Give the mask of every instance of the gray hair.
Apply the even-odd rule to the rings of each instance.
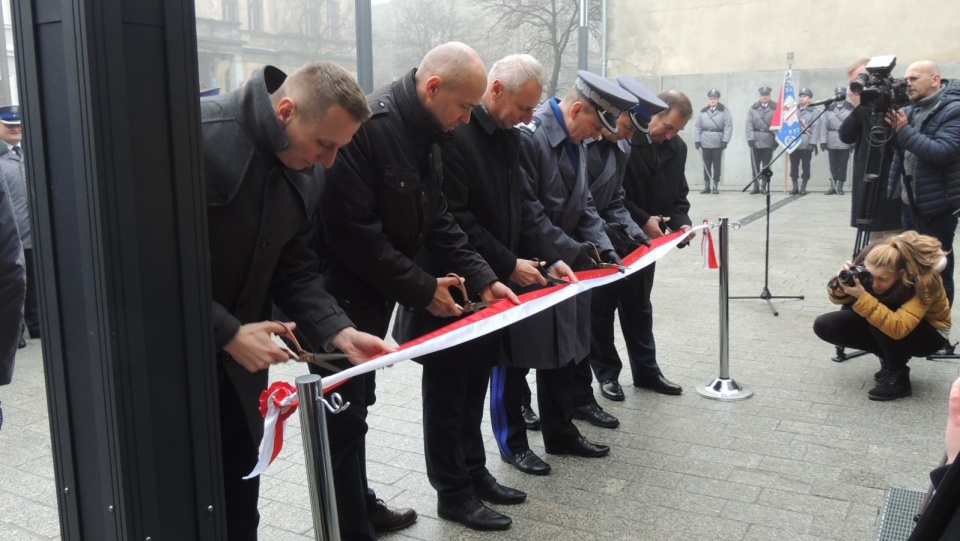
[[[532,56],[528,54],[513,54],[498,60],[492,67],[488,76],[488,86],[495,80],[500,80],[508,94],[519,92],[530,79],[535,79],[544,88],[547,83],[547,77],[543,66]]]

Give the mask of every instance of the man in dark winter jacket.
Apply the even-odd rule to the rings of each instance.
[[[960,84],[941,78],[937,65],[929,60],[912,63],[906,70],[907,92],[913,104],[901,110],[892,110],[887,113],[887,121],[896,132],[897,141],[903,152],[894,159],[890,177],[890,196],[900,196],[910,210],[910,216],[904,220],[903,227],[937,238],[947,250],[952,246],[960,208]],[[954,255],[951,249],[947,257],[947,265],[941,273],[949,301],[953,303],[954,285],[953,281]]]
[[[320,207],[323,237],[329,257],[328,287],[360,330],[385,337],[395,305],[424,310],[437,317],[461,316],[464,308],[455,301],[448,288],[464,284],[471,298],[518,300],[476,252],[450,212],[441,190],[442,168],[440,143],[449,141],[451,130],[469,121],[472,110],[478,104],[486,86],[486,69],[475,51],[463,43],[447,43],[430,50],[419,65],[394,82],[366,97],[373,114],[344,148],[336,165],[329,171]],[[418,515],[411,509],[396,511],[387,508],[368,486],[365,467],[366,410],[375,402],[375,375],[371,372],[351,379],[336,389],[352,405],[341,413],[327,417],[342,539],[375,541],[377,531],[397,530],[411,525]],[[427,250],[439,265],[460,277],[437,277],[413,260],[420,248]],[[330,374],[311,366],[314,373]]]
[[[340,146],[345,145],[370,113],[361,89],[347,70],[326,61],[306,65],[289,76],[271,65],[259,70],[238,90],[201,104],[205,162],[214,332],[218,355],[221,444],[229,541],[257,540],[259,478],[242,480],[255,466],[264,423],[258,409],[260,392],[267,388],[269,365],[289,360],[289,355],[274,343],[270,333],[283,333],[286,327],[271,320],[274,303],[292,320],[312,351],[336,347],[358,362],[391,349],[380,339],[358,331],[323,286],[313,246],[314,226],[312,222],[324,166],[332,166]]]

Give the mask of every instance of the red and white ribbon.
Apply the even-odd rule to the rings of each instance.
[[[713,242],[712,235],[708,220],[704,220],[704,232],[701,241],[701,253],[703,257],[703,264],[704,268],[715,269],[719,268]]]
[[[515,305],[507,300],[502,300],[484,309],[416,339],[399,346],[398,351],[380,356],[322,379],[323,393],[328,393],[350,378],[409,359],[416,358],[452,347],[501,329],[590,289],[611,283],[630,275],[655,262],[683,241],[692,233],[701,230],[709,231],[709,225],[701,225],[686,231],[680,231],[652,240],[652,246],[642,246],[623,258],[623,273],[616,269],[596,269],[576,273],[579,282],[543,288],[520,296],[521,304]],[[289,414],[275,413],[272,418],[270,406],[276,400],[266,400],[261,396],[261,410],[265,417],[265,429],[260,461],[248,478],[262,473],[277,454],[282,444],[282,422]],[[294,391],[291,398],[297,399]]]
[[[242,479],[246,480],[260,475],[279,454],[283,445],[284,421],[295,412],[298,406],[298,399],[295,386],[285,382],[274,382],[269,388],[261,393],[260,402],[260,410],[264,418],[264,433],[260,458],[252,472]]]

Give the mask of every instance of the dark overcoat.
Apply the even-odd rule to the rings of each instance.
[[[587,155],[589,182],[589,189],[598,213],[603,221],[610,224],[626,224],[625,232],[634,238],[642,233],[642,229],[633,219],[625,206],[625,193],[623,187],[623,179],[631,150],[629,141],[623,140],[616,142],[603,139],[588,144]]]
[[[333,297],[325,292],[312,240],[315,229],[311,221],[319,194],[323,171],[320,166],[298,171],[284,167],[275,154],[289,145],[269,100],[269,94],[276,90],[287,76],[281,70],[268,66],[258,71],[237,91],[201,103],[201,109],[204,144],[214,328],[220,368],[235,386],[244,408],[253,439],[256,443],[262,438],[263,421],[258,409],[260,392],[267,387],[268,371],[250,373],[222,350],[244,324],[271,319],[273,303],[297,324],[297,329],[307,342],[303,346],[319,352],[339,330],[352,325]]]
[[[5,385],[11,382],[14,369],[14,362],[20,335],[24,299],[26,288],[26,275],[22,248],[17,225],[17,220],[5,182],[0,179],[0,385]]]
[[[659,145],[654,145],[646,134],[638,131],[631,140],[632,151],[629,156],[623,184],[626,198],[624,204],[636,222],[642,226],[653,216],[669,217],[670,221],[661,225],[661,229],[679,230],[682,225],[692,225],[689,215],[690,204],[687,198],[689,189],[685,176],[685,166],[687,155],[687,147],[684,141],[678,136]]]
[[[414,259],[421,246],[445,268],[463,277],[471,297],[496,279],[494,272],[469,244],[466,236],[448,210],[441,188],[443,171],[439,143],[450,140],[417,98],[414,70],[367,97],[373,115],[341,151],[337,162],[329,172],[320,206],[324,240],[329,251],[328,286],[362,330],[383,334],[394,302],[413,308],[427,308],[435,295],[437,280],[435,274],[421,267]]]
[[[521,204],[521,181],[518,157],[520,136],[517,130],[499,128],[482,105],[474,108],[471,122],[454,130],[453,140],[442,149],[444,180],[442,190],[448,202],[450,211],[469,238],[470,243],[489,264],[499,280],[521,291],[515,284],[508,282],[519,258],[537,258],[550,263],[561,258],[554,247],[544,239],[535,223],[532,208]],[[549,323],[545,326],[523,321],[505,329],[501,334],[506,350],[530,367],[556,367],[556,352],[548,345],[557,341],[549,335],[554,316],[538,316],[534,320]],[[434,317],[424,310],[405,309],[398,312],[394,336],[399,340],[409,340],[450,323],[450,319]],[[489,348],[468,348],[457,349],[465,362],[496,362],[499,358],[498,352],[491,353]],[[426,250],[420,250],[416,260],[424,268],[439,274],[447,272]]]
[[[880,125],[885,131],[887,126],[881,115],[871,115],[872,110],[862,107],[858,107],[846,115],[836,134],[841,144],[851,145],[854,150],[853,157],[851,217],[850,226],[857,228],[859,220],[870,220],[871,223],[863,225],[863,231],[883,231],[898,230],[902,227],[901,212],[902,203],[899,198],[899,193],[893,197],[889,197],[887,184],[882,181],[873,186],[875,192],[875,207],[872,212],[864,207],[865,191],[864,174],[871,149],[875,156],[880,156],[879,147],[871,147],[870,141],[875,139],[877,135],[871,135],[872,126]],[[895,152],[895,143],[892,139],[886,143],[883,168],[890,175]],[[881,168],[878,159],[875,168]]]

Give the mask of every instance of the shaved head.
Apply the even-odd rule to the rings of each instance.
[[[460,124],[469,122],[471,111],[480,101],[485,89],[487,80],[486,68],[476,51],[467,45],[459,42],[449,42],[438,46],[427,53],[416,70],[415,79],[418,97],[421,103],[434,118],[442,131],[450,131]]]
[[[927,60],[915,62],[908,67],[905,74],[908,95],[912,101],[917,101],[937,93],[941,87],[941,75],[938,67],[934,62]]]

